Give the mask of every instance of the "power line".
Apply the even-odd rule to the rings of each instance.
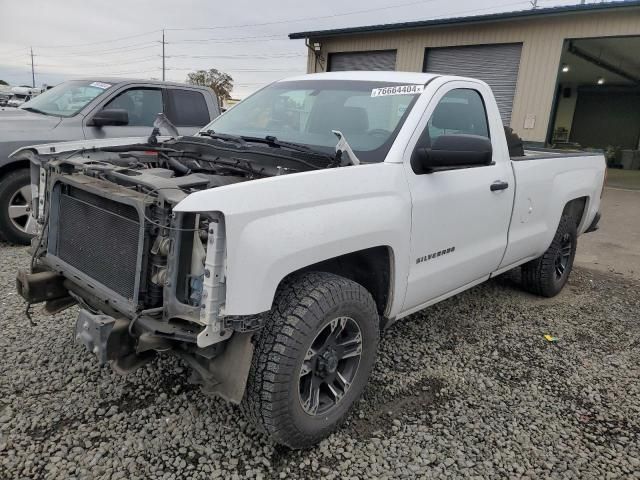
[[[187,41],[175,41],[169,43],[173,44],[187,43],[192,44],[224,44],[247,43],[257,43],[279,41],[291,41],[285,36],[278,35],[279,38],[271,38],[239,40],[205,40],[199,41],[195,40]]]
[[[147,46],[122,50],[115,51],[93,52],[88,52],[85,54],[40,54],[34,54],[34,57],[41,58],[53,59],[62,58],[79,58],[96,55],[108,55],[128,53],[135,51],[143,50],[149,48],[157,47],[157,44],[146,44]],[[24,55],[18,55],[9,58],[5,58],[2,60],[10,60],[23,57],[30,54],[28,48]]]
[[[162,30],[159,29],[151,31],[145,32],[138,34],[121,37],[118,37],[113,39],[93,42],[87,43],[67,45],[36,45],[35,47],[40,49],[53,48],[73,48],[86,46],[90,46],[108,43],[111,43],[127,39],[136,38],[160,32]]]
[[[87,68],[104,67],[124,65],[138,63],[146,62],[152,60],[157,61],[159,57],[157,54],[153,56],[149,56],[132,59],[125,61],[120,61],[113,63],[100,63],[86,64],[79,66],[82,68]],[[35,66],[51,67],[68,68],[77,68],[75,67],[70,67],[63,64],[51,64],[45,63],[43,64],[39,63]]]
[[[1,60],[6,61],[7,61],[20,58],[24,58],[26,54],[27,56],[31,53],[29,53],[29,49],[26,49],[26,51],[19,55],[16,55],[8,58],[4,58]]]
[[[161,69],[157,68],[153,68],[155,69],[151,69],[139,71],[135,71],[113,72],[109,72],[101,75],[106,76],[112,76],[129,75],[133,75],[151,72],[157,72]]]
[[[304,21],[332,18],[386,10],[396,8],[401,8],[421,4],[430,3],[438,0],[420,0],[406,3],[398,4],[375,8],[358,10],[354,11],[327,15],[284,20],[279,21],[234,25],[223,25],[207,27],[196,27],[168,28],[163,30],[170,31],[187,31],[210,30],[237,28],[293,23]],[[73,48],[113,43],[124,40],[141,37],[157,33],[163,32],[162,28],[138,34],[118,37],[108,40],[66,45],[35,45],[36,48],[43,49],[60,49]],[[88,52],[72,52],[73,55],[86,53]]]
[[[375,8],[359,10],[349,12],[326,15],[276,21],[249,24],[223,25],[207,27],[195,27],[175,28],[165,29],[169,31],[206,30],[211,30],[235,28],[240,28],[281,24],[294,23],[304,21],[324,19],[340,17],[386,10],[390,9],[401,8],[421,4],[430,3],[439,0],[421,0],[407,3],[398,4]]]
[[[109,77],[129,75],[134,75],[152,72],[156,72],[156,73],[160,71],[160,67],[150,69],[133,71],[114,71],[94,72],[83,76],[92,77],[90,78],[97,77]],[[82,78],[82,76],[74,75],[77,78]]]
[[[223,58],[230,59],[259,59],[282,58],[307,57],[307,53],[299,53],[283,52],[281,53],[255,54],[244,54],[222,55],[198,55],[182,54],[167,56],[167,58],[182,58],[205,59]]]
[[[220,37],[216,38],[196,39],[183,39],[175,40],[171,42],[172,44],[183,43],[195,43],[218,42],[237,41],[251,39],[268,39],[272,38],[283,39],[289,40],[287,36],[282,34],[271,34],[269,35],[246,36],[238,37]]]
[[[11,55],[18,52],[25,52],[23,51],[27,48],[25,47],[21,47],[21,48],[4,52],[0,52],[0,56],[9,55]]]
[[[498,8],[505,7],[514,6],[522,4],[529,4],[529,0],[520,0],[520,1],[503,4],[493,5],[488,7],[470,10],[466,9],[439,15],[438,16],[430,17],[430,19],[449,18],[455,18],[454,15],[474,13],[483,12],[488,10],[492,10]]]
[[[282,24],[293,23],[303,21],[333,18],[387,10],[394,8],[400,8],[432,2],[438,0],[421,0],[405,3],[327,15],[249,24],[224,25],[205,27],[170,28],[166,31],[187,31],[210,30]],[[52,55],[48,54],[43,56],[58,58],[71,58],[98,54],[103,55],[121,54],[155,47],[157,43],[145,42],[104,49],[78,51]],[[208,43],[212,42],[223,43],[250,43],[261,38],[264,41],[287,40],[286,36],[278,35],[263,35],[259,36],[248,36],[225,38],[193,39],[184,39],[171,42],[165,42],[163,46],[170,43]],[[48,45],[36,46],[36,48],[47,49],[61,49],[83,47],[111,43],[134,38],[138,38],[160,32],[164,34],[164,30],[159,29],[138,34],[119,37],[109,40],[100,41],[69,45]],[[528,3],[527,0],[500,5],[495,5],[485,8],[452,12],[431,18],[438,18],[455,15],[459,13],[467,13],[484,11],[502,7]],[[20,49],[2,53],[0,55],[3,56],[20,51]],[[9,60],[18,57],[11,57],[4,60]]]
[[[274,73],[281,72],[298,73],[303,74],[304,72],[300,68],[284,69],[244,69],[224,68],[225,72],[230,73],[238,72],[241,73],[247,72],[256,73]],[[203,69],[192,67],[167,67],[167,70],[178,71],[188,71],[201,70]]]
[[[119,49],[112,49],[101,51],[86,52],[69,54],[51,54],[37,55],[37,56],[49,58],[73,58],[97,55],[117,55],[134,51],[144,50],[144,49],[157,47],[158,43],[148,43],[138,45],[143,45],[136,48],[123,47]]]
[[[162,57],[162,76],[164,80],[166,70],[194,70],[194,68],[167,67],[166,58],[185,59],[197,59],[262,60],[306,57],[307,53],[279,52],[271,52],[263,54],[231,54],[213,55],[179,54],[171,56],[166,55],[165,48],[167,44],[247,43],[267,41],[287,40],[286,36],[276,34],[196,39],[179,39],[168,43],[165,38],[165,28],[137,34],[101,41],[70,45],[47,45],[36,47],[44,49],[61,49],[89,47],[95,45],[109,44],[134,38],[138,38],[162,32],[162,41],[151,41],[95,50],[74,51],[58,54],[54,52],[37,55],[33,53],[33,48],[12,50],[0,53],[0,57],[11,55],[17,52],[27,50],[25,54],[31,56],[32,83],[35,83],[35,66],[65,68],[65,65],[43,64],[35,64],[34,57],[52,59],[65,58],[74,58],[81,61],[82,57],[116,55],[153,48],[160,44],[162,48],[160,57],[142,57],[123,62],[84,65],[80,67],[89,69],[147,62]],[[238,25],[223,25],[204,27],[170,28],[166,31],[194,31],[252,27],[293,23],[304,21],[326,19],[394,9],[433,2],[438,0],[415,0],[411,2],[320,16]],[[484,8],[452,12],[430,18],[452,17],[459,14],[469,14],[529,3],[527,0],[489,6]],[[230,71],[263,73],[278,72],[292,72],[296,70],[258,69],[235,69]],[[158,70],[157,69],[132,72],[110,72],[109,75],[128,75]],[[4,59],[23,58],[21,54]],[[540,0],[545,2],[550,0]]]

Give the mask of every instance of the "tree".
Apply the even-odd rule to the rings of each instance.
[[[0,85],[4,85],[7,86],[9,85],[6,81],[2,80],[0,80]]]
[[[208,70],[199,70],[195,72],[189,73],[186,80],[189,84],[209,87],[215,92],[218,97],[220,102],[231,98],[231,92],[233,88],[233,78],[228,74],[213,68]]]

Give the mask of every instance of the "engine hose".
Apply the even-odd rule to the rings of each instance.
[[[187,167],[174,158],[162,153],[163,152],[158,152],[159,156],[166,160],[169,165],[178,173],[182,175],[187,175],[191,173],[191,170]]]

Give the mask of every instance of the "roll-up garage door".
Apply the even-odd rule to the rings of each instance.
[[[329,54],[329,71],[375,70],[380,71],[391,71],[395,70],[396,58],[396,50],[387,50],[385,51],[351,52],[339,53],[333,53]]]
[[[446,74],[477,78],[486,82],[492,89],[497,102],[504,125],[510,125],[512,109],[518,74],[522,44],[500,44],[496,45],[486,45],[436,48],[426,49],[425,54],[424,72]]]

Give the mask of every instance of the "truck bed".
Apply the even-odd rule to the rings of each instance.
[[[605,173],[605,160],[602,153],[570,150],[536,149],[525,149],[525,156],[511,157],[515,180],[515,193],[514,206],[509,233],[509,244],[505,257],[505,266],[529,255],[534,258],[542,254],[549,245],[557,228],[562,211],[556,207],[575,199],[585,199],[584,210],[578,229],[579,235],[587,230],[598,211],[601,191]]]
[[[572,150],[563,149],[539,148],[527,147],[529,148],[525,148],[525,156],[512,156],[510,157],[512,161],[519,161],[534,160],[558,158],[563,158],[589,156],[600,156],[604,153],[596,151]]]

